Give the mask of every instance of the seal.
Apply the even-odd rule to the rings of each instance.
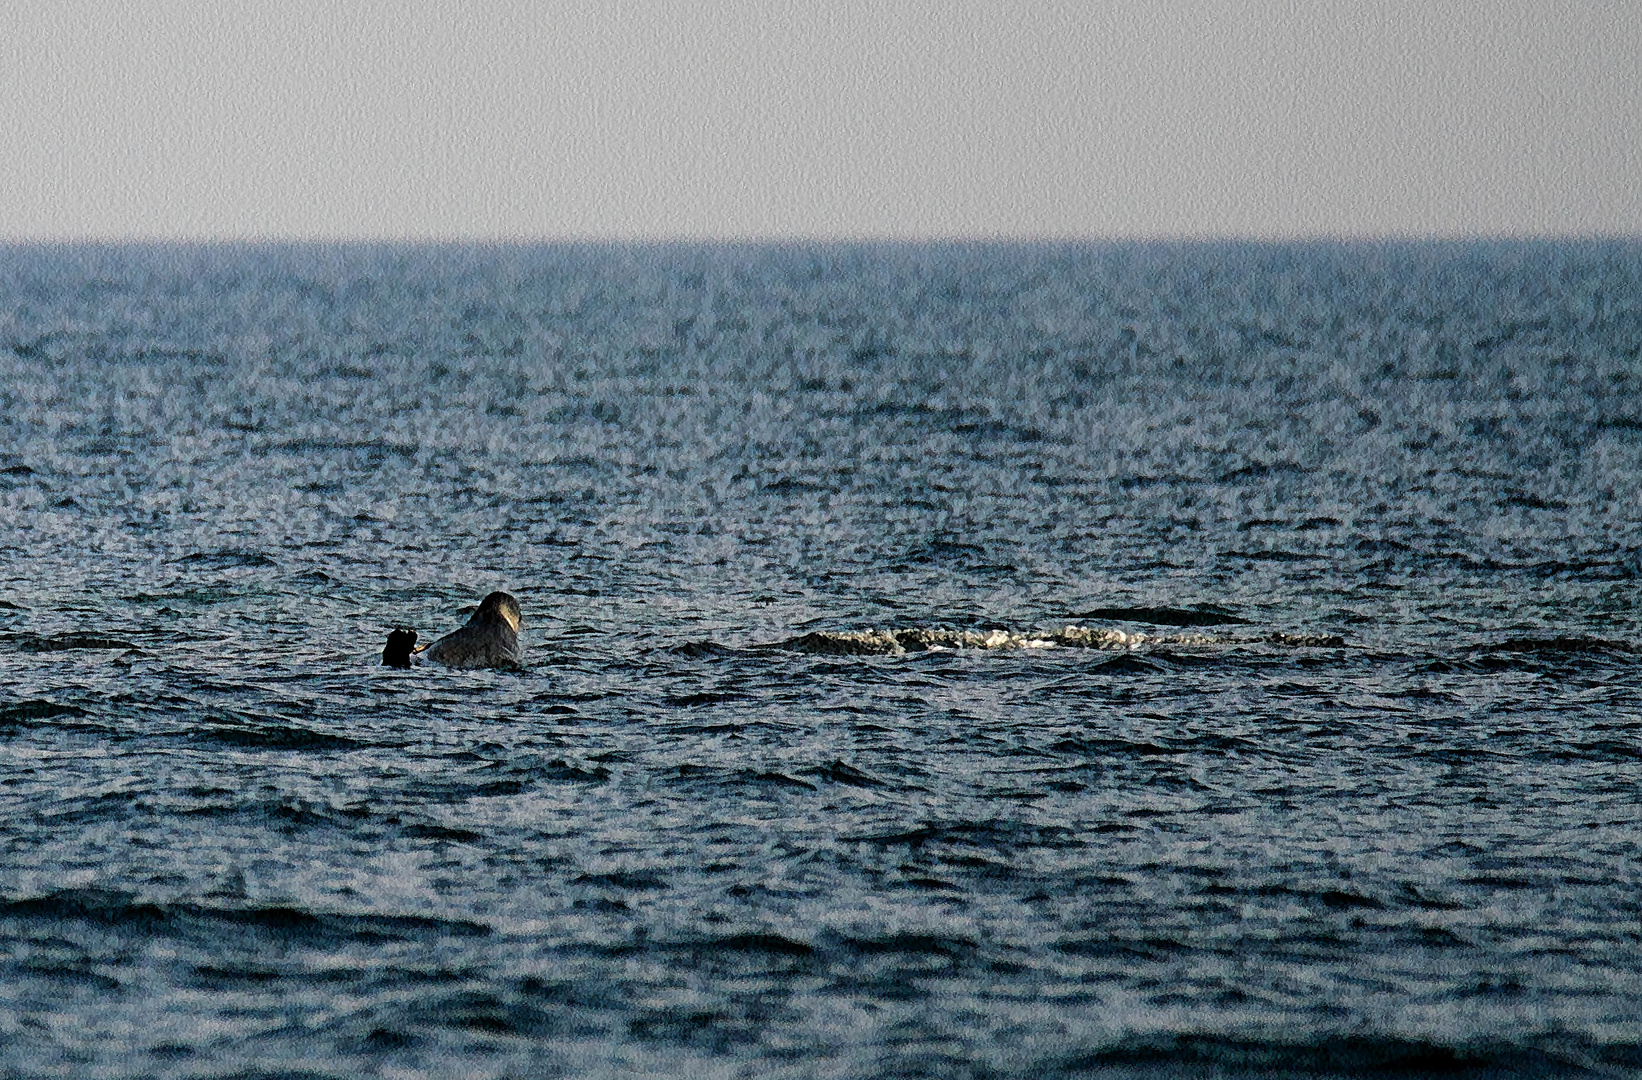
[[[387,666],[410,666],[412,656],[449,667],[466,668],[500,668],[521,666],[523,657],[517,634],[522,624],[522,613],[516,597],[498,590],[487,595],[466,625],[420,649],[413,649],[417,637],[414,631],[401,629],[391,633],[383,653],[383,663]]]

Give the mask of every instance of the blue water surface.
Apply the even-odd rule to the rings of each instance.
[[[1642,1075],[1642,244],[1526,243],[1382,245],[830,246],[89,246],[0,248],[0,1075],[121,1077],[1050,1076]],[[377,661],[389,628],[448,632],[493,588],[520,598],[529,664],[523,671],[390,670]]]

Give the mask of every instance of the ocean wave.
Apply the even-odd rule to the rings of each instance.
[[[30,721],[47,720],[64,716],[83,716],[85,711],[75,706],[39,699],[31,699],[20,701],[0,703],[0,727],[13,726],[26,726]]]
[[[1081,620],[1122,621],[1167,626],[1186,626],[1247,625],[1249,621],[1227,611],[1212,607],[1177,608],[1165,606],[1138,606],[1134,607],[1103,607],[1084,612],[1074,617]]]
[[[488,936],[492,931],[487,925],[467,920],[414,915],[318,912],[286,906],[264,907],[214,907],[191,902],[160,903],[142,900],[127,892],[98,889],[69,889],[38,896],[0,902],[0,919],[51,923],[80,922],[148,934],[167,931],[184,935],[202,934],[210,940],[220,940],[224,935],[244,933],[318,945],[350,942],[371,944]]]
[[[1313,1039],[1242,1037],[1192,1033],[1160,1033],[1132,1037],[1091,1053],[1080,1054],[1035,1073],[1042,1076],[1131,1075],[1178,1075],[1198,1074],[1264,1077],[1331,1076],[1591,1076],[1614,1075],[1610,1070],[1635,1068],[1635,1047],[1596,1047],[1571,1039],[1552,1046],[1516,1045],[1502,1039],[1493,1043],[1455,1044],[1425,1039],[1349,1034],[1320,1034]]]
[[[267,723],[238,724],[230,723],[196,723],[189,731],[189,740],[205,743],[212,742],[233,748],[301,751],[308,752],[357,750],[374,744],[347,736],[295,724]]]
[[[1637,651],[1636,646],[1623,642],[1582,636],[1553,636],[1549,637],[1535,637],[1513,638],[1495,644],[1478,646],[1474,651],[1494,651],[1507,653],[1558,654],[1631,654]]]
[[[27,653],[46,653],[68,651],[128,651],[140,650],[135,643],[122,639],[74,632],[42,635],[29,632],[17,632],[8,634],[0,634],[0,645],[9,646],[17,651]]]
[[[1059,630],[1021,632],[1005,630],[972,631],[931,628],[882,629],[851,631],[813,631],[760,648],[826,655],[891,655],[938,650],[968,649],[985,650],[1017,650],[1063,648],[1121,651],[1166,647],[1269,644],[1297,648],[1340,648],[1346,641],[1339,635],[1274,633],[1251,636],[1136,632],[1108,628],[1068,625]],[[696,645],[697,655],[707,652]]]

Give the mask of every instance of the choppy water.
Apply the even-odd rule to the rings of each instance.
[[[0,249],[0,1074],[87,1076],[1017,1076],[1428,1073],[1633,1075],[1642,1072],[1642,625],[1642,247],[1632,244],[1401,246]],[[393,671],[376,664],[389,627],[447,632],[495,587],[521,598],[530,666],[525,672]]]

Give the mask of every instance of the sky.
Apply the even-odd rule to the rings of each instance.
[[[0,240],[149,239],[1027,239],[1409,237],[1642,235],[1642,5],[1632,0],[1118,0],[1114,2],[877,0],[517,2],[395,0],[55,0],[0,8]]]

